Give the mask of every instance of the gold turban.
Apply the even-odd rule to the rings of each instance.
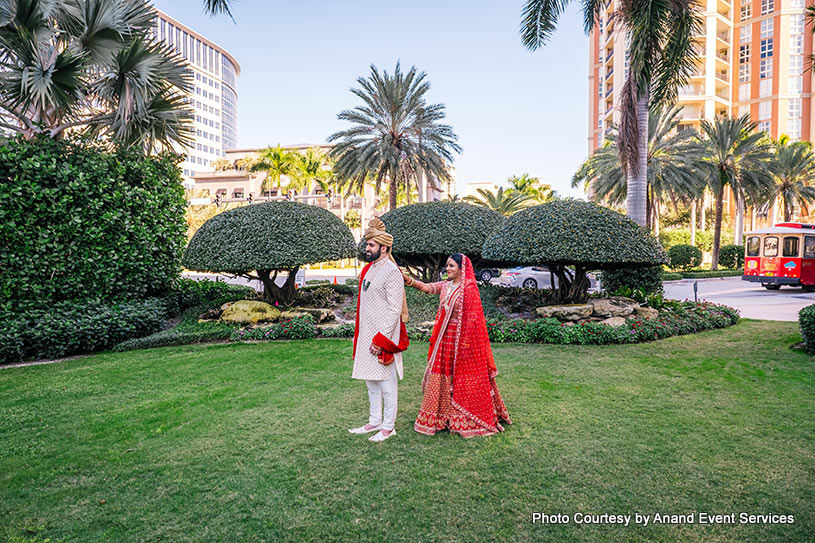
[[[375,217],[369,222],[365,235],[365,240],[372,240],[381,245],[392,248],[393,247],[394,239],[392,235],[387,233],[385,224],[379,218]],[[406,302],[406,298],[403,294],[403,305],[401,313],[401,318],[402,322],[407,323],[409,319],[408,309]],[[396,264],[391,250],[389,256],[390,260]]]

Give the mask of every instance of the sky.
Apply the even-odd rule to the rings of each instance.
[[[573,3],[562,17],[557,31],[545,47],[533,53],[522,48],[518,34],[522,0],[415,0],[408,2],[361,0],[234,0],[234,22],[227,16],[210,17],[203,12],[203,0],[153,0],[156,7],[228,50],[242,66],[238,84],[238,146],[243,148],[325,142],[329,135],[348,126],[336,117],[341,110],[358,106],[358,99],[349,92],[358,77],[368,75],[371,63],[390,72],[397,62],[426,72],[431,85],[428,102],[446,104],[448,122],[453,128],[463,149],[454,164],[459,194],[468,182],[494,182],[502,185],[510,175],[528,173],[544,180],[563,196],[582,196],[582,191],[570,188],[570,179],[588,153],[588,39],[583,32],[578,3]]]

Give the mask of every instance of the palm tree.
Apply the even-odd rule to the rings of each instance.
[[[626,213],[640,225],[647,225],[647,171],[649,107],[674,103],[678,87],[685,84],[695,65],[695,57],[692,52],[693,37],[701,26],[692,0],[644,0],[639,2],[625,1],[613,17],[620,20],[629,33],[630,41],[628,48],[629,68],[622,91],[621,118],[617,142],[628,187],[626,193]],[[569,0],[554,2],[547,0],[526,0],[523,10],[521,29],[521,41],[527,49],[536,50],[547,42]],[[584,29],[587,33],[593,29],[601,14],[604,0],[587,0],[582,4]]]
[[[204,0],[204,6],[205,12],[213,16],[221,14],[225,14],[232,18],[231,8],[232,0]]]
[[[716,198],[712,255],[712,270],[718,270],[718,259],[721,240],[721,234],[724,194],[729,187],[737,197],[748,197],[754,201],[760,201],[774,183],[773,172],[773,148],[762,133],[755,131],[756,126],[747,114],[737,119],[718,117],[712,122],[703,119],[701,124],[705,154],[701,166],[707,169],[708,185]]]
[[[783,205],[784,222],[789,222],[792,217],[793,206],[796,202],[802,207],[815,202],[815,187],[809,185],[815,178],[815,159],[810,142],[791,142],[783,136],[779,141],[775,143],[776,183],[771,189],[767,199],[772,205],[779,197]]]
[[[698,166],[703,157],[703,148],[696,140],[694,131],[678,131],[680,109],[669,109],[655,108],[649,115],[646,200],[647,228],[653,227],[657,235],[659,227],[658,210],[660,204],[670,200],[676,209],[678,202],[698,198],[705,186],[704,177],[700,174]],[[581,166],[572,179],[572,188],[583,184],[593,201],[606,203],[613,206],[620,206],[626,201],[628,184],[622,165],[617,141],[618,135],[613,129],[604,146],[593,153]]]
[[[542,183],[539,178],[533,177],[526,173],[519,176],[513,176],[507,179],[511,187],[507,192],[515,192],[525,194],[537,203],[545,203],[555,198],[555,194],[550,185]]]
[[[279,146],[265,148],[258,152],[258,157],[249,163],[244,165],[250,172],[266,172],[266,177],[262,182],[260,188],[261,192],[269,190],[274,186],[279,190],[281,187],[281,181],[283,176],[291,177],[297,172],[297,163],[298,159],[295,153]]]
[[[463,200],[464,202],[488,208],[498,212],[505,216],[511,215],[528,206],[526,205],[532,200],[528,195],[517,192],[506,191],[501,187],[495,192],[484,189],[476,189],[481,197],[471,196],[465,196]]]
[[[158,146],[175,147],[192,143],[191,112],[186,103],[186,93],[193,87],[185,61],[167,46],[156,42],[150,35],[154,14],[149,3],[139,0],[0,0],[0,128],[31,138],[40,134],[53,138],[62,138],[68,130],[83,132],[126,146],[139,145],[149,152]]]
[[[364,104],[341,112],[337,118],[353,123],[351,128],[332,134],[328,140],[336,143],[329,154],[336,161],[334,171],[340,185],[349,184],[361,188],[369,178],[374,181],[378,193],[383,185],[385,181],[389,188],[389,203],[391,210],[397,206],[398,185],[417,185],[420,173],[432,183],[436,180],[447,181],[451,179],[448,168],[453,159],[453,154],[461,151],[452,128],[439,122],[446,116],[444,104],[426,104],[425,97],[430,87],[426,74],[411,67],[409,71],[403,73],[398,62],[394,73],[380,72],[372,65],[369,77],[357,79],[360,88],[351,90]]]

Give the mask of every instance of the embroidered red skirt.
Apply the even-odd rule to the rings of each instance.
[[[458,325],[456,321],[451,320],[442,336],[438,354],[426,377],[423,399],[414,427],[415,431],[428,435],[433,435],[438,431],[447,429],[452,433],[457,433],[466,438],[478,436],[492,435],[496,433],[478,424],[451,404],[451,390],[453,363],[455,359],[455,339]],[[503,401],[493,380],[491,394],[496,414],[496,420],[500,419],[509,422],[509,416]],[[496,426],[500,430],[504,429],[496,422]]]

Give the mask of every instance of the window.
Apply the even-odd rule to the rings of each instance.
[[[750,51],[751,47],[750,44],[739,45],[739,63],[742,64],[749,63],[750,59]]]
[[[750,18],[752,14],[752,0],[741,0],[740,13],[740,18],[742,21]]]
[[[802,74],[803,70],[803,55],[791,55],[788,57],[789,61],[789,76]]]
[[[773,58],[761,58],[760,61],[759,71],[760,79],[764,79],[771,78],[773,74]]]
[[[764,79],[760,80],[759,87],[759,97],[766,97],[771,95],[772,91],[772,79]]]
[[[802,54],[803,50],[803,34],[790,34],[790,55],[798,55]]]
[[[788,236],[784,238],[783,245],[783,250],[782,255],[785,257],[798,257],[799,253],[800,242],[798,236]]]
[[[761,15],[764,15],[770,13],[774,11],[774,0],[761,0]]]
[[[746,252],[747,256],[755,257],[759,256],[760,250],[760,238],[757,236],[750,236],[747,241]],[[812,239],[815,240],[815,235]]]
[[[804,34],[804,14],[794,14],[790,16],[790,34]]]
[[[791,0],[790,3],[790,8],[795,9],[803,9],[804,7],[804,0]]]
[[[769,133],[771,130],[771,123],[768,119],[763,121],[759,121],[757,125],[757,131],[760,132],[764,132]]]
[[[815,258],[815,236],[805,236],[804,248],[804,252],[803,257],[806,258]]]
[[[750,43],[752,39],[752,24],[748,24],[740,28],[740,43],[743,44]]]
[[[774,236],[769,236],[764,239],[764,257],[774,257],[778,256],[778,238]]]
[[[789,117],[795,117],[800,118],[802,114],[802,102],[801,98],[793,98],[788,101],[788,113]]]
[[[750,105],[746,105],[744,106],[740,106],[738,109],[738,115],[739,117],[743,117],[745,115],[750,115]]]
[[[787,135],[792,141],[796,141],[800,140],[801,136],[801,119],[799,118],[795,119],[791,118],[787,118]]]
[[[788,79],[788,93],[802,93],[802,76],[790,76]]]
[[[773,56],[773,41],[772,37],[767,39],[762,39],[760,45],[760,58],[765,58]]]
[[[758,120],[766,120],[770,119],[771,115],[771,109],[772,103],[769,101],[764,101],[759,103],[758,112]]]
[[[761,20],[760,27],[761,32],[760,37],[763,38],[768,38],[772,37],[774,28],[773,18]]]
[[[739,83],[746,83],[750,81],[750,64],[745,63],[739,65]]]

